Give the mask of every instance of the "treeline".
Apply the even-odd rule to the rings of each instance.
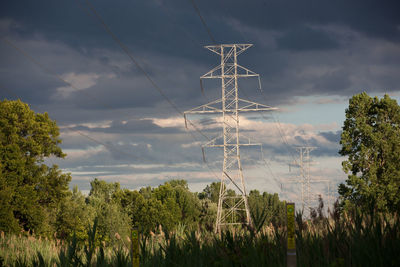
[[[208,185],[200,194],[189,191],[187,181],[183,180],[172,180],[156,187],[144,187],[139,190],[122,189],[119,183],[109,183],[105,181],[95,179],[90,182],[91,189],[88,196],[83,195],[76,187],[68,193],[55,209],[49,212],[53,213],[53,220],[43,220],[37,229],[47,229],[47,231],[38,234],[52,235],[60,239],[70,239],[75,236],[78,241],[87,240],[87,228],[97,220],[97,233],[96,238],[97,242],[116,243],[122,237],[128,236],[133,226],[137,227],[139,231],[146,234],[157,233],[164,231],[188,230],[189,231],[202,230],[212,232],[214,228],[220,182]],[[252,214],[263,214],[262,225],[269,225],[280,226],[284,224],[285,216],[285,203],[279,200],[278,194],[261,193],[254,189],[249,195],[248,199]],[[236,194],[232,190],[229,194]],[[259,223],[258,218],[254,218]]]

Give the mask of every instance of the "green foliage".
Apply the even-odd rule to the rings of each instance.
[[[251,190],[248,197],[248,201],[253,222],[256,229],[260,229],[265,225],[283,226],[285,222],[286,210],[285,202],[280,201],[278,194],[270,194],[265,192],[261,195],[258,190]]]
[[[90,206],[86,205],[86,200],[84,195],[78,190],[77,186],[75,186],[72,191],[72,193],[63,200],[60,204],[56,217],[55,229],[57,234],[57,237],[61,239],[71,239],[75,233],[75,235],[78,241],[84,241],[87,237],[86,232],[86,228],[91,222],[94,215],[94,210]]]
[[[132,219],[132,225],[138,227],[146,232],[154,231],[158,226],[162,226],[163,228],[173,230],[180,224],[182,224],[190,228],[194,228],[197,224],[200,213],[200,209],[201,203],[194,193],[189,191],[186,180],[172,180],[156,188],[147,187],[140,189],[140,192],[127,190],[120,191],[114,195],[115,199],[120,203],[122,207]]]
[[[127,213],[126,214],[115,196],[116,195],[120,195],[121,191],[119,183],[109,183],[95,179],[91,183],[91,189],[89,195],[86,199],[88,210],[91,210],[97,221],[96,224],[97,229],[96,242],[98,243],[105,242],[113,244],[117,243],[121,236],[127,236],[131,227],[131,221]]]
[[[178,223],[182,223],[190,227],[194,227],[199,215],[200,203],[196,195],[189,191],[186,181],[180,180],[181,181],[173,180],[170,182],[166,182],[165,184],[158,187],[153,190],[154,197],[158,200],[160,200],[163,205],[168,217],[164,224],[168,229],[172,229],[176,225],[178,225]],[[169,219],[174,225],[165,225]]]
[[[217,214],[217,203],[210,201],[212,200],[206,199],[202,199],[201,202],[201,206],[199,218],[199,226],[210,232],[212,232],[214,229],[215,222]]]
[[[352,97],[349,102],[349,106],[346,110],[346,119],[344,123],[343,130],[340,143],[342,147],[339,153],[343,156],[347,156],[349,158],[342,163],[344,171],[349,174],[346,183],[339,186],[339,193],[343,199],[346,206],[361,206],[365,209],[376,209],[379,211],[391,211],[400,210],[400,121],[400,108],[395,100],[386,95],[381,99],[369,97],[365,92]]]
[[[219,194],[221,182],[214,182],[209,185],[207,185],[205,189],[199,194],[199,198],[202,199],[208,199],[215,203],[218,203]]]
[[[0,230],[16,232],[21,228],[39,233],[50,235],[53,230],[52,225],[55,219],[53,215],[59,204],[68,194],[68,184],[71,178],[69,174],[62,174],[56,165],[49,167],[44,164],[44,159],[49,156],[64,157],[60,146],[59,131],[55,121],[51,120],[47,113],[42,114],[36,113],[30,109],[28,105],[18,101],[2,100],[0,106]]]

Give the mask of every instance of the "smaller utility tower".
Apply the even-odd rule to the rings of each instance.
[[[212,52],[220,56],[220,64],[199,78],[201,82],[204,79],[221,79],[221,99],[216,100],[185,112],[184,113],[186,123],[186,115],[191,114],[222,114],[222,135],[211,140],[203,146],[203,159],[204,157],[204,147],[213,147],[222,148],[224,157],[222,169],[222,173],[220,181],[221,185],[219,194],[217,216],[215,227],[215,232],[221,232],[221,227],[231,225],[251,224],[251,218],[247,200],[247,196],[240,157],[240,147],[245,146],[261,145],[259,144],[251,143],[250,140],[243,141],[243,136],[239,130],[239,113],[246,112],[269,111],[277,109],[268,106],[239,98],[238,89],[238,82],[239,78],[253,77],[258,77],[261,90],[259,75],[237,63],[237,56],[252,46],[251,44],[221,44],[204,47]],[[234,190],[236,194],[229,194]]]
[[[313,180],[313,182],[319,183],[317,182],[326,183],[326,189],[327,194],[325,194],[324,199],[326,201],[327,205],[327,212],[329,208],[331,212],[333,207],[333,202],[334,198],[332,188],[332,183],[330,180],[326,179],[319,179],[317,180]],[[327,216],[329,217],[330,215],[328,212]]]
[[[310,156],[310,152],[316,149],[316,147],[311,147],[305,146],[307,147],[296,147],[296,149],[299,153],[299,162],[295,161],[288,165],[290,166],[288,167],[293,166],[299,167],[300,171],[300,173],[298,183],[300,184],[301,188],[301,202],[303,210],[305,208],[309,211],[311,207],[311,201],[310,178],[310,167],[311,161]]]
[[[311,179],[310,172],[310,168],[311,164],[316,162],[311,161],[310,152],[316,149],[317,147],[302,146],[304,147],[296,147],[296,149],[299,153],[299,161],[295,161],[289,164],[289,168],[292,166],[299,168],[300,172],[298,179],[292,180],[288,180],[287,183],[292,183],[294,182],[299,184],[301,188],[301,202],[302,208],[307,218],[310,214],[310,211],[312,207],[312,202],[317,200],[316,195],[312,193],[311,187],[311,183],[318,183],[322,182],[327,183],[327,187],[328,191],[327,198],[328,208],[331,204],[331,181],[326,179]]]

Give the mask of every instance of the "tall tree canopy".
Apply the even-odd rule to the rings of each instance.
[[[50,210],[55,209],[68,193],[68,184],[71,178],[69,174],[62,174],[56,165],[49,167],[44,164],[44,158],[54,156],[61,158],[65,156],[60,147],[59,130],[55,121],[51,120],[47,113],[42,114],[36,113],[30,109],[28,105],[20,101],[11,101],[5,100],[0,102],[0,229],[7,231],[18,231],[21,227],[26,230],[34,230],[41,233],[50,232],[49,225],[55,220],[54,215]]]
[[[352,97],[349,102],[349,106],[346,110],[346,116],[341,137],[341,146],[340,154],[349,158],[342,163],[344,172],[349,174],[346,183],[339,186],[339,193],[347,205],[355,205],[362,206],[369,209],[376,209],[380,211],[392,211],[399,210],[400,206],[400,107],[395,100],[386,95],[381,100],[376,97],[372,98],[365,93],[361,93]]]

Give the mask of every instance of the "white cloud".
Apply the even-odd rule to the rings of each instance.
[[[68,160],[78,160],[80,159],[92,157],[96,155],[105,151],[104,146],[100,145],[100,146],[85,148],[87,149],[65,149],[62,151],[68,155]]]
[[[73,86],[66,86],[60,87],[56,89],[58,94],[58,96],[60,96],[64,98],[68,97],[72,92],[82,90],[89,88],[93,86],[97,83],[97,79],[101,76],[95,73],[79,74],[77,74],[72,72],[65,74],[61,75],[62,78],[68,82],[68,83]]]
[[[170,127],[183,128],[184,126],[184,118],[182,117],[172,117],[168,118],[152,118],[150,119],[154,122],[153,123],[160,127],[165,128]]]
[[[194,141],[196,142],[181,144],[182,149],[183,148],[185,148],[198,147],[204,144],[204,142],[198,141]]]
[[[59,126],[60,129],[76,127],[78,126],[82,126],[86,127],[90,129],[99,128],[108,128],[111,126],[112,122],[111,120],[106,120],[104,121],[92,122],[75,124],[71,124],[67,125]]]

